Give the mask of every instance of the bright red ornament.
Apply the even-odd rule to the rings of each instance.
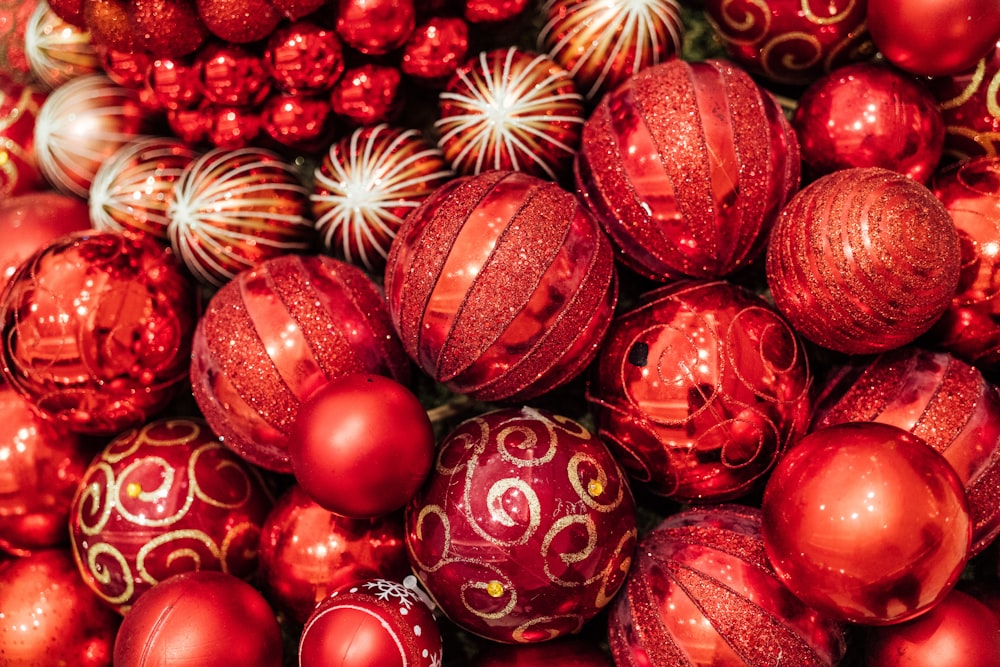
[[[385,274],[385,288],[390,312],[406,351],[428,375],[457,392],[483,400],[525,400],[554,389],[578,375],[593,358],[610,321],[617,299],[617,277],[611,248],[597,222],[572,194],[553,183],[523,173],[498,171],[450,180],[408,215],[391,248]]]
[[[296,623],[304,624],[317,605],[335,590],[373,578],[401,580],[410,572],[404,540],[403,513],[396,512],[379,517],[366,519],[352,519],[332,513],[318,505],[297,484],[293,484],[276,502],[262,526],[259,552],[261,585],[265,593],[276,606],[286,612]]]
[[[582,97],[576,92],[570,74],[547,56],[532,54],[514,47],[481,53],[462,65],[440,94],[440,118],[434,123],[439,136],[438,144],[453,169],[460,174],[470,175],[489,170],[515,170],[556,181],[568,174],[578,146],[585,116]]]
[[[802,604],[783,586],[767,560],[761,533],[761,515],[758,509],[736,505],[721,505],[688,510],[666,518],[642,539],[627,581],[609,615],[609,644],[617,666],[673,667],[677,665],[745,665],[749,667],[771,667],[784,664],[806,667],[833,667],[844,656],[846,647],[842,628],[834,621]]]
[[[343,119],[355,125],[372,125],[388,121],[398,114],[402,105],[400,86],[402,82],[401,72],[394,66],[366,63],[357,67],[348,69],[334,87],[330,95],[330,103],[335,113]]]
[[[38,250],[65,234],[91,229],[87,203],[78,198],[51,191],[39,191],[6,198],[0,204],[0,253],[0,291],[5,286],[21,263]]]
[[[822,177],[799,192],[783,210],[773,230],[767,252],[767,281],[777,307],[801,335],[824,347],[850,354],[874,354],[907,344],[925,332],[947,308],[958,285],[961,258],[958,234],[948,211],[925,186],[894,171],[873,167],[841,170]]]
[[[136,89],[140,91],[140,99],[148,108],[160,110],[162,106],[147,88],[146,76],[151,66],[152,58],[145,50],[123,51],[101,48],[102,67],[104,71],[111,80],[118,85]]]
[[[263,58],[246,48],[236,44],[213,42],[200,49],[195,58],[195,65],[201,76],[201,89],[207,99],[220,106],[241,107],[254,107],[260,104],[270,92],[271,80],[265,68]]]
[[[0,78],[0,197],[5,199],[43,188],[44,181],[36,162],[34,142],[34,134],[37,115],[46,98],[45,94],[35,86],[19,84],[11,79]]]
[[[204,95],[202,87],[200,70],[193,59],[177,58],[158,58],[150,62],[146,75],[146,84],[159,104],[168,110],[193,108],[202,100]]]
[[[3,377],[40,411],[74,432],[97,435],[113,435],[142,423],[166,407],[187,375],[191,342],[197,315],[197,294],[174,257],[152,239],[107,232],[80,232],[57,238],[22,263],[9,282],[0,309],[2,328]]]
[[[336,130],[333,114],[329,103],[326,99],[305,94],[279,93],[272,95],[264,104],[260,112],[262,127],[265,133],[282,147],[315,155],[319,153],[329,145]]]
[[[978,61],[972,69],[949,76],[939,76],[927,81],[938,101],[946,127],[945,153],[959,160],[976,157],[1000,155],[1000,101],[996,82],[1000,80],[1000,39],[995,48]]]
[[[617,256],[628,266],[653,280],[664,281],[680,277],[719,278],[735,272],[760,257],[775,219],[799,186],[799,149],[795,134],[775,100],[738,67],[720,60],[691,63],[675,60],[644,70],[603,99],[584,126],[582,144],[576,160],[576,186],[588,207],[594,212],[621,253]]]
[[[769,559],[781,579],[797,597],[824,614],[854,623],[880,625],[902,622],[927,611],[943,599],[954,586],[969,557],[971,523],[962,482],[946,459],[917,437],[896,426],[874,422],[838,424],[812,432],[797,443],[777,464],[766,486],[762,504],[764,545]]]
[[[366,55],[380,55],[388,53],[403,45],[415,28],[416,16],[413,0],[337,0],[337,12],[336,31],[347,45]]]
[[[302,401],[332,379],[352,373],[377,373],[405,383],[409,380],[410,364],[393,330],[381,291],[361,269],[328,257],[287,255],[268,260],[255,269],[245,271],[218,290],[211,299],[195,333],[191,372],[194,398],[215,432],[223,437],[226,445],[258,466],[281,472],[291,472],[286,442]]]
[[[24,52],[31,72],[36,80],[46,89],[54,89],[78,77],[102,72],[101,60],[86,29],[69,23],[56,14],[48,2],[39,2],[24,31]]]
[[[155,57],[177,57],[195,53],[209,37],[209,32],[199,16],[194,0],[130,0],[129,5],[129,24],[136,44],[149,52]]]
[[[237,577],[221,572],[203,570],[175,575],[151,589],[124,618],[114,644],[114,667],[184,667],[196,665],[239,665],[243,667],[275,667],[282,664],[282,640],[280,627],[267,601],[255,588]]]
[[[577,636],[567,636],[536,644],[504,644],[492,642],[481,647],[471,667],[538,667],[542,665],[554,665],[560,667],[612,667],[613,663],[595,642]]]
[[[468,24],[459,17],[435,16],[417,26],[403,47],[400,66],[404,74],[431,86],[444,86],[460,65],[466,61],[469,47]]]
[[[194,0],[197,7],[198,16],[211,33],[224,41],[239,44],[248,44],[266,39],[278,26],[282,18],[276,7],[267,0]]]
[[[580,424],[551,412],[525,407],[495,410],[461,422],[439,445],[435,465],[426,485],[406,508],[407,545],[413,570],[445,614],[463,629],[495,641],[532,644],[577,632],[609,603],[624,582],[636,543],[635,505],[625,475],[605,446]]]
[[[721,501],[740,497],[757,487],[787,448],[805,434],[811,412],[811,376],[805,351],[791,328],[769,304],[747,289],[724,282],[682,281],[647,293],[634,308],[615,317],[596,361],[595,374],[587,395],[597,421],[598,433],[632,477],[657,494],[685,501]]]
[[[316,93],[330,90],[343,73],[345,68],[343,48],[336,32],[309,20],[302,20],[279,28],[268,39],[264,59],[264,67],[280,89],[293,93]]]
[[[406,215],[455,175],[446,165],[442,152],[417,130],[396,128],[382,124],[366,128],[360,128],[331,145],[315,170],[311,198],[314,224],[326,249],[338,257],[362,266],[371,272],[382,274],[390,247]]]

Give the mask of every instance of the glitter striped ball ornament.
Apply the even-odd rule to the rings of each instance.
[[[447,167],[442,153],[417,130],[397,128],[382,124],[372,127],[361,128],[332,145],[315,171],[311,200],[314,224],[326,249],[338,257],[374,272],[382,272],[392,242],[403,222],[403,217],[455,174]]]
[[[45,0],[39,0],[25,28],[24,37],[24,52],[32,75],[45,89],[54,89],[80,76],[95,74],[102,71],[101,59],[92,43],[89,32],[65,21],[56,14]]]

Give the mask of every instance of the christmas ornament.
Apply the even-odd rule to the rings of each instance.
[[[972,69],[948,76],[934,77],[927,82],[938,101],[946,127],[945,151],[947,155],[958,160],[983,156],[997,156],[1000,152],[1000,102],[997,85],[1000,80],[1000,39],[995,49],[978,61]]]
[[[263,61],[265,69],[281,90],[292,93],[315,93],[329,90],[343,73],[345,66],[343,48],[335,31],[324,28],[312,21],[302,20],[284,26],[275,31],[268,39]]]
[[[332,513],[318,505],[297,484],[293,484],[276,502],[262,526],[259,553],[261,585],[266,595],[280,609],[284,610],[296,623],[304,624],[317,605],[335,590],[370,579],[378,578],[400,580],[409,573],[409,564],[405,549],[402,511],[367,519],[352,519]]]
[[[400,61],[400,67],[404,74],[425,84],[436,87],[443,86],[467,58],[469,45],[468,25],[459,17],[435,16],[416,26],[404,46]]]
[[[760,510],[736,505],[719,505],[685,511],[666,518],[643,538],[630,574],[609,615],[609,643],[615,662],[619,667],[736,664],[752,667],[769,667],[782,664],[826,667],[838,664],[845,652],[844,634],[836,622],[802,604],[783,586],[769,564],[763,547]]]
[[[149,591],[173,575],[193,570],[219,570],[244,578],[256,574],[257,548],[261,527],[271,507],[271,497],[259,474],[223,446],[200,418],[171,418],[156,420],[115,437],[90,464],[73,499],[69,524],[74,556],[84,581],[106,602],[124,614]]]
[[[131,0],[129,7],[129,23],[136,45],[151,53],[155,57],[178,57],[194,53],[208,40],[210,33],[200,18],[193,0]]]
[[[151,239],[108,232],[80,232],[56,238],[23,262],[8,283],[0,309],[2,332],[3,376],[19,394],[28,399],[38,410],[73,432],[96,435],[113,435],[142,423],[168,405],[187,373],[197,308],[197,295],[173,256]]]
[[[577,636],[568,636],[536,644],[507,644],[491,643],[481,649],[473,663],[473,667],[533,667],[550,664],[560,667],[612,667],[612,663],[596,643]]]
[[[337,0],[337,10],[336,31],[346,44],[363,54],[370,55],[384,55],[403,45],[415,27],[416,15],[413,0]]]
[[[576,185],[587,206],[594,211],[620,252],[620,261],[643,275],[661,281],[683,277],[720,278],[748,265],[761,254],[777,213],[799,186],[799,148],[794,132],[774,99],[734,65],[718,60],[693,63],[675,60],[642,71],[603,99],[584,126],[581,148],[576,157]]]
[[[638,2],[622,0],[546,0],[542,9],[545,22],[537,37],[538,48],[567,70],[576,82],[579,90],[587,100],[598,100],[640,70],[671,59],[681,53],[684,25],[679,4],[674,0],[642,0]]]
[[[811,376],[806,355],[793,330],[767,302],[744,288],[724,282],[681,281],[647,293],[635,307],[615,318],[597,358],[594,377],[587,394],[600,434],[632,477],[655,493],[685,501],[717,501],[735,499],[754,489],[786,449],[805,433],[811,411]]]
[[[243,273],[217,291],[210,300],[195,332],[191,371],[194,398],[214,431],[223,438],[226,445],[253,463],[277,472],[291,472],[286,441],[302,401],[330,380],[352,373],[377,373],[405,383],[409,380],[410,365],[393,330],[381,291],[361,269],[328,257],[287,255],[269,260]]]
[[[899,623],[927,611],[944,598],[957,581],[969,556],[971,528],[962,482],[948,461],[919,438],[898,427],[878,422],[837,424],[805,435],[777,464],[768,481],[763,498],[763,535],[767,556],[781,579],[796,596],[822,613],[850,622],[872,625]]]
[[[146,84],[159,105],[168,110],[195,108],[204,96],[202,87],[200,65],[194,59],[176,58],[157,58],[150,62],[146,76]]]
[[[114,644],[114,667],[183,667],[189,665],[239,665],[247,667],[272,667],[282,664],[282,640],[280,627],[265,598],[251,585],[236,577],[222,572],[202,570],[175,575],[157,585],[144,595],[124,618]]]
[[[0,292],[6,285],[22,262],[38,250],[65,234],[91,229],[87,204],[78,198],[51,191],[39,191],[14,196],[0,200],[0,238],[4,239],[0,246]]]
[[[77,667],[110,667],[118,622],[117,615],[103,604],[80,579],[70,554],[61,548],[35,552],[25,557],[0,562],[0,661],[7,667],[35,667],[39,665],[73,665]]]
[[[455,172],[469,175],[488,170],[517,170],[556,181],[568,173],[579,142],[584,116],[583,102],[568,72],[549,58],[510,47],[481,53],[460,67],[440,95],[440,118],[434,123],[439,136],[438,144]]]
[[[45,100],[45,94],[31,85],[24,85],[3,77],[0,81],[0,197],[7,198],[41,189],[44,181],[36,163],[34,144],[34,131],[37,114]]]
[[[319,604],[304,626],[299,643],[299,667],[324,667],[330,665],[341,667],[367,667],[373,665],[384,667],[440,667],[443,656],[442,639],[431,609],[414,587],[386,579],[371,579],[334,592]]]
[[[234,107],[215,105],[206,101],[200,112],[205,116],[201,121],[205,131],[204,139],[220,150],[233,151],[247,148],[256,141],[261,132],[261,121],[258,110],[253,108]]]
[[[30,18],[24,32],[24,51],[30,70],[37,82],[49,89],[54,89],[80,76],[92,75],[102,71],[101,60],[91,42],[89,33],[85,29],[72,25],[59,17],[45,0],[40,0]]]
[[[400,88],[402,81],[401,73],[396,67],[371,63],[366,63],[357,67],[348,69],[343,76],[335,85],[330,95],[330,103],[333,110],[341,119],[356,125],[371,125],[389,121],[399,113],[402,102]]]
[[[295,20],[303,18],[323,8],[328,0],[269,0],[270,4],[279,10],[284,16],[290,20]]]
[[[83,7],[83,19],[90,35],[91,43],[101,50],[113,50],[125,53],[132,53],[136,51],[136,44],[129,25],[128,13],[129,3],[125,0],[84,0]]]
[[[246,48],[237,45],[215,42],[200,49],[195,59],[195,65],[201,73],[201,88],[206,98],[219,106],[246,107],[256,107],[270,94],[271,80],[264,66],[263,59]]]
[[[191,109],[178,108],[166,110],[166,119],[172,133],[188,145],[196,145],[206,141],[209,133],[211,120],[202,108]]]
[[[25,51],[25,38],[26,28],[40,0],[0,0],[0,70],[5,73],[7,77],[20,84],[29,84],[34,82],[34,76],[30,69]]]
[[[812,177],[851,167],[882,167],[897,171],[926,184],[936,169],[942,155],[945,131],[941,113],[931,92],[915,78],[892,68],[872,63],[860,63],[845,66],[815,81],[801,96],[791,122],[798,136],[805,171]]]
[[[261,114],[262,126],[267,135],[281,146],[310,154],[316,154],[328,146],[335,132],[334,116],[327,100],[302,94],[278,93],[271,96],[264,104]]]
[[[440,442],[434,467],[426,484],[406,509],[407,545],[413,570],[445,614],[461,628],[491,640],[518,643],[535,643],[574,633],[609,603],[624,581],[636,544],[635,505],[624,474],[603,444],[579,423],[548,411],[526,407],[495,410],[462,422]]]
[[[103,70],[112,81],[121,86],[139,90],[140,99],[145,106],[153,110],[161,110],[162,106],[146,86],[146,76],[151,64],[152,58],[146,51],[118,51],[104,47],[100,49]],[[95,0],[99,2],[104,0]]]
[[[382,124],[367,128],[360,128],[330,146],[319,165],[315,168],[311,199],[314,224],[327,251],[349,262],[363,266],[371,272],[381,274],[392,242],[403,222],[405,216],[454,175],[445,163],[443,154],[417,130],[397,128]]]
[[[768,0],[764,2],[749,0],[710,0],[705,5],[705,17],[720,40],[729,58],[751,73],[778,84],[807,85],[847,64],[868,59],[875,53],[865,22],[867,3],[853,0],[835,0],[823,6],[797,0]]]
[[[767,252],[767,279],[775,304],[799,334],[824,347],[850,354],[877,353],[907,344],[926,331],[946,309],[958,285],[961,258],[957,230],[945,207],[926,187],[901,174],[881,167],[844,169],[818,179],[799,192],[783,210],[773,230]]]
[[[527,0],[470,0],[464,0],[463,16],[471,23],[498,23],[511,20],[523,13],[527,6]]]
[[[437,190],[406,218],[388,256],[385,281],[389,310],[406,351],[428,375],[453,390],[483,400],[525,400],[556,388],[578,375],[592,359],[610,321],[617,298],[617,280],[611,249],[596,221],[571,194],[555,184],[524,173],[498,171],[454,179]]]
[[[198,157],[198,153],[180,140],[168,137],[147,137],[134,140],[120,148],[99,167],[89,190],[89,207],[91,223],[95,229],[103,231],[146,233],[167,244],[168,208],[173,198],[173,191],[185,168]]]
[[[78,27],[85,27],[84,14],[84,4],[85,0],[51,0],[49,4],[56,15],[71,25]]]
[[[173,198],[169,203],[167,233],[172,247],[188,269],[202,284],[219,286],[229,281],[241,271],[258,265],[268,259],[311,249],[314,230],[308,217],[308,193],[293,165],[274,152],[262,148],[248,147],[232,150],[217,148],[209,151],[187,166],[174,187]]]
[[[209,32],[227,42],[246,44],[266,39],[277,27],[283,18],[275,6],[267,0],[195,0],[199,17]]]

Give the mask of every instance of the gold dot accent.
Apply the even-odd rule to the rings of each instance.
[[[142,488],[140,484],[135,482],[133,482],[126,485],[126,495],[131,498],[135,498],[139,496],[142,492]]]
[[[9,160],[9,155],[8,151],[4,150],[0,150],[0,165],[5,165]]]
[[[503,595],[505,591],[504,587],[499,581],[494,580],[489,582],[486,589],[488,594],[493,598],[497,598]]]
[[[600,481],[595,479],[590,481],[587,488],[588,492],[591,496],[596,498],[603,493],[604,489],[603,485]]]

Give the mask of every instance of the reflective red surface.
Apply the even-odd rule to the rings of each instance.
[[[367,55],[378,55],[385,54],[403,45],[415,27],[416,15],[414,0],[337,0],[336,31],[347,45]]]
[[[300,93],[314,93],[329,90],[344,72],[345,64],[341,42],[335,31],[325,28],[310,20],[301,20],[280,27],[268,37],[263,63],[264,67],[279,88],[287,92]]]
[[[0,206],[0,238],[4,239],[0,247],[0,287],[5,286],[21,263],[34,253],[63,235],[73,232],[89,230],[91,226],[87,203],[73,196],[48,190],[28,193],[4,199]]]

